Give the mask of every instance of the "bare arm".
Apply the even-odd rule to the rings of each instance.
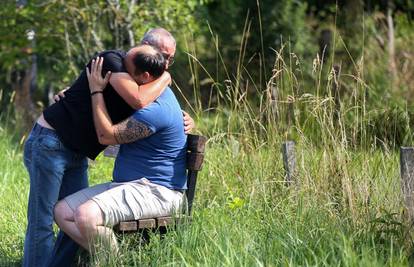
[[[102,78],[101,73],[103,58],[98,58],[92,61],[90,73],[88,69],[86,70],[91,94],[94,123],[99,143],[107,145],[112,144],[119,144],[132,142],[151,135],[152,131],[146,125],[135,120],[134,118],[130,117],[114,126],[108,114],[102,92],[103,88],[105,88],[111,74],[108,72],[104,78]]]
[[[108,114],[102,94],[96,94],[92,96],[92,105],[94,122],[99,142],[100,143],[105,145],[118,144],[133,142],[140,139],[150,136],[153,132],[144,124],[139,122],[131,117],[117,124],[113,125],[113,124]]]
[[[113,73],[111,76],[109,81],[115,90],[132,108],[136,109],[140,109],[146,106],[154,101],[158,97],[159,97],[166,87],[170,84],[171,80],[170,74],[168,72],[164,72],[162,76],[155,80],[149,83],[139,86],[128,73]]]
[[[66,87],[66,88],[60,91],[55,95],[53,96],[53,100],[52,104],[58,102],[65,97],[65,92],[71,87]]]

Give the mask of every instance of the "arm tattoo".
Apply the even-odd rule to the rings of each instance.
[[[118,144],[129,143],[149,136],[154,133],[149,129],[150,128],[146,125],[138,121],[131,117],[130,117],[116,125],[115,126],[114,132],[114,136]]]

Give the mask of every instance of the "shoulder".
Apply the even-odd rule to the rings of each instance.
[[[125,51],[119,50],[107,50],[97,54],[100,56],[104,58],[105,59],[112,60],[116,60],[123,59],[125,57],[126,53]]]
[[[151,125],[158,129],[168,126],[171,122],[171,118],[174,114],[173,106],[174,108],[176,100],[170,88],[167,88],[154,102],[143,108],[135,111],[136,112],[132,115],[135,120]]]
[[[177,100],[174,93],[170,87],[167,87],[157,100],[154,102],[165,103],[169,103],[177,101]]]
[[[123,61],[124,58],[126,53],[125,51],[117,50],[108,50],[99,54],[99,56],[103,57],[104,61],[103,65],[103,69],[106,73],[106,71],[110,71],[114,73],[119,72],[126,72],[126,70]]]

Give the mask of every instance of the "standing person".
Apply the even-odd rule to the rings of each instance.
[[[102,79],[102,59],[99,58],[91,64],[91,73],[87,72],[92,98],[92,105],[95,127],[100,144],[121,144],[120,150],[116,158],[112,182],[97,185],[82,190],[59,201],[55,208],[55,219],[60,228],[84,248],[95,254],[100,244],[109,245],[112,251],[117,251],[117,242],[111,227],[123,221],[171,215],[171,213],[178,210],[183,201],[183,192],[186,188],[186,137],[184,133],[180,106],[172,90],[168,88],[152,103],[146,107],[137,111],[121,123],[113,124],[108,114],[102,92],[108,79],[108,75]],[[156,72],[145,72],[137,67],[137,80],[144,82],[153,79]],[[153,51],[147,46],[136,53],[153,55]],[[157,60],[148,61],[153,65],[158,66]],[[141,60],[148,57],[141,55]],[[163,56],[154,56],[155,59]]]
[[[87,175],[87,157],[94,159],[106,147],[99,143],[94,129],[91,105],[91,98],[86,74],[84,70],[71,87],[66,91],[63,99],[47,108],[39,118],[26,142],[24,152],[24,161],[30,176],[30,188],[28,210],[28,223],[24,248],[23,266],[66,266],[70,264],[78,246],[65,235],[60,232],[53,250],[54,235],[52,227],[53,223],[53,209],[57,201],[88,186]],[[166,72],[156,80],[146,85],[138,86],[134,78],[134,73],[129,73],[124,63],[127,53],[122,51],[106,51],[100,54],[105,60],[104,71],[111,71],[112,74],[103,96],[108,107],[109,115],[113,121],[119,122],[131,115],[136,109],[144,107],[157,98],[170,81],[170,75]],[[159,28],[149,32],[144,36],[143,41],[157,42],[168,63],[175,54],[175,40],[169,32]]]

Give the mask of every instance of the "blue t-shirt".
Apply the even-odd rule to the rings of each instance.
[[[154,183],[162,185],[172,189],[186,189],[186,136],[184,132],[183,117],[180,106],[174,94],[170,88],[166,88],[159,98],[145,108],[136,111],[132,116],[136,120],[148,126],[154,132],[151,136],[126,144],[122,144],[116,159],[113,175],[114,182],[125,182],[139,179],[144,177]]]

